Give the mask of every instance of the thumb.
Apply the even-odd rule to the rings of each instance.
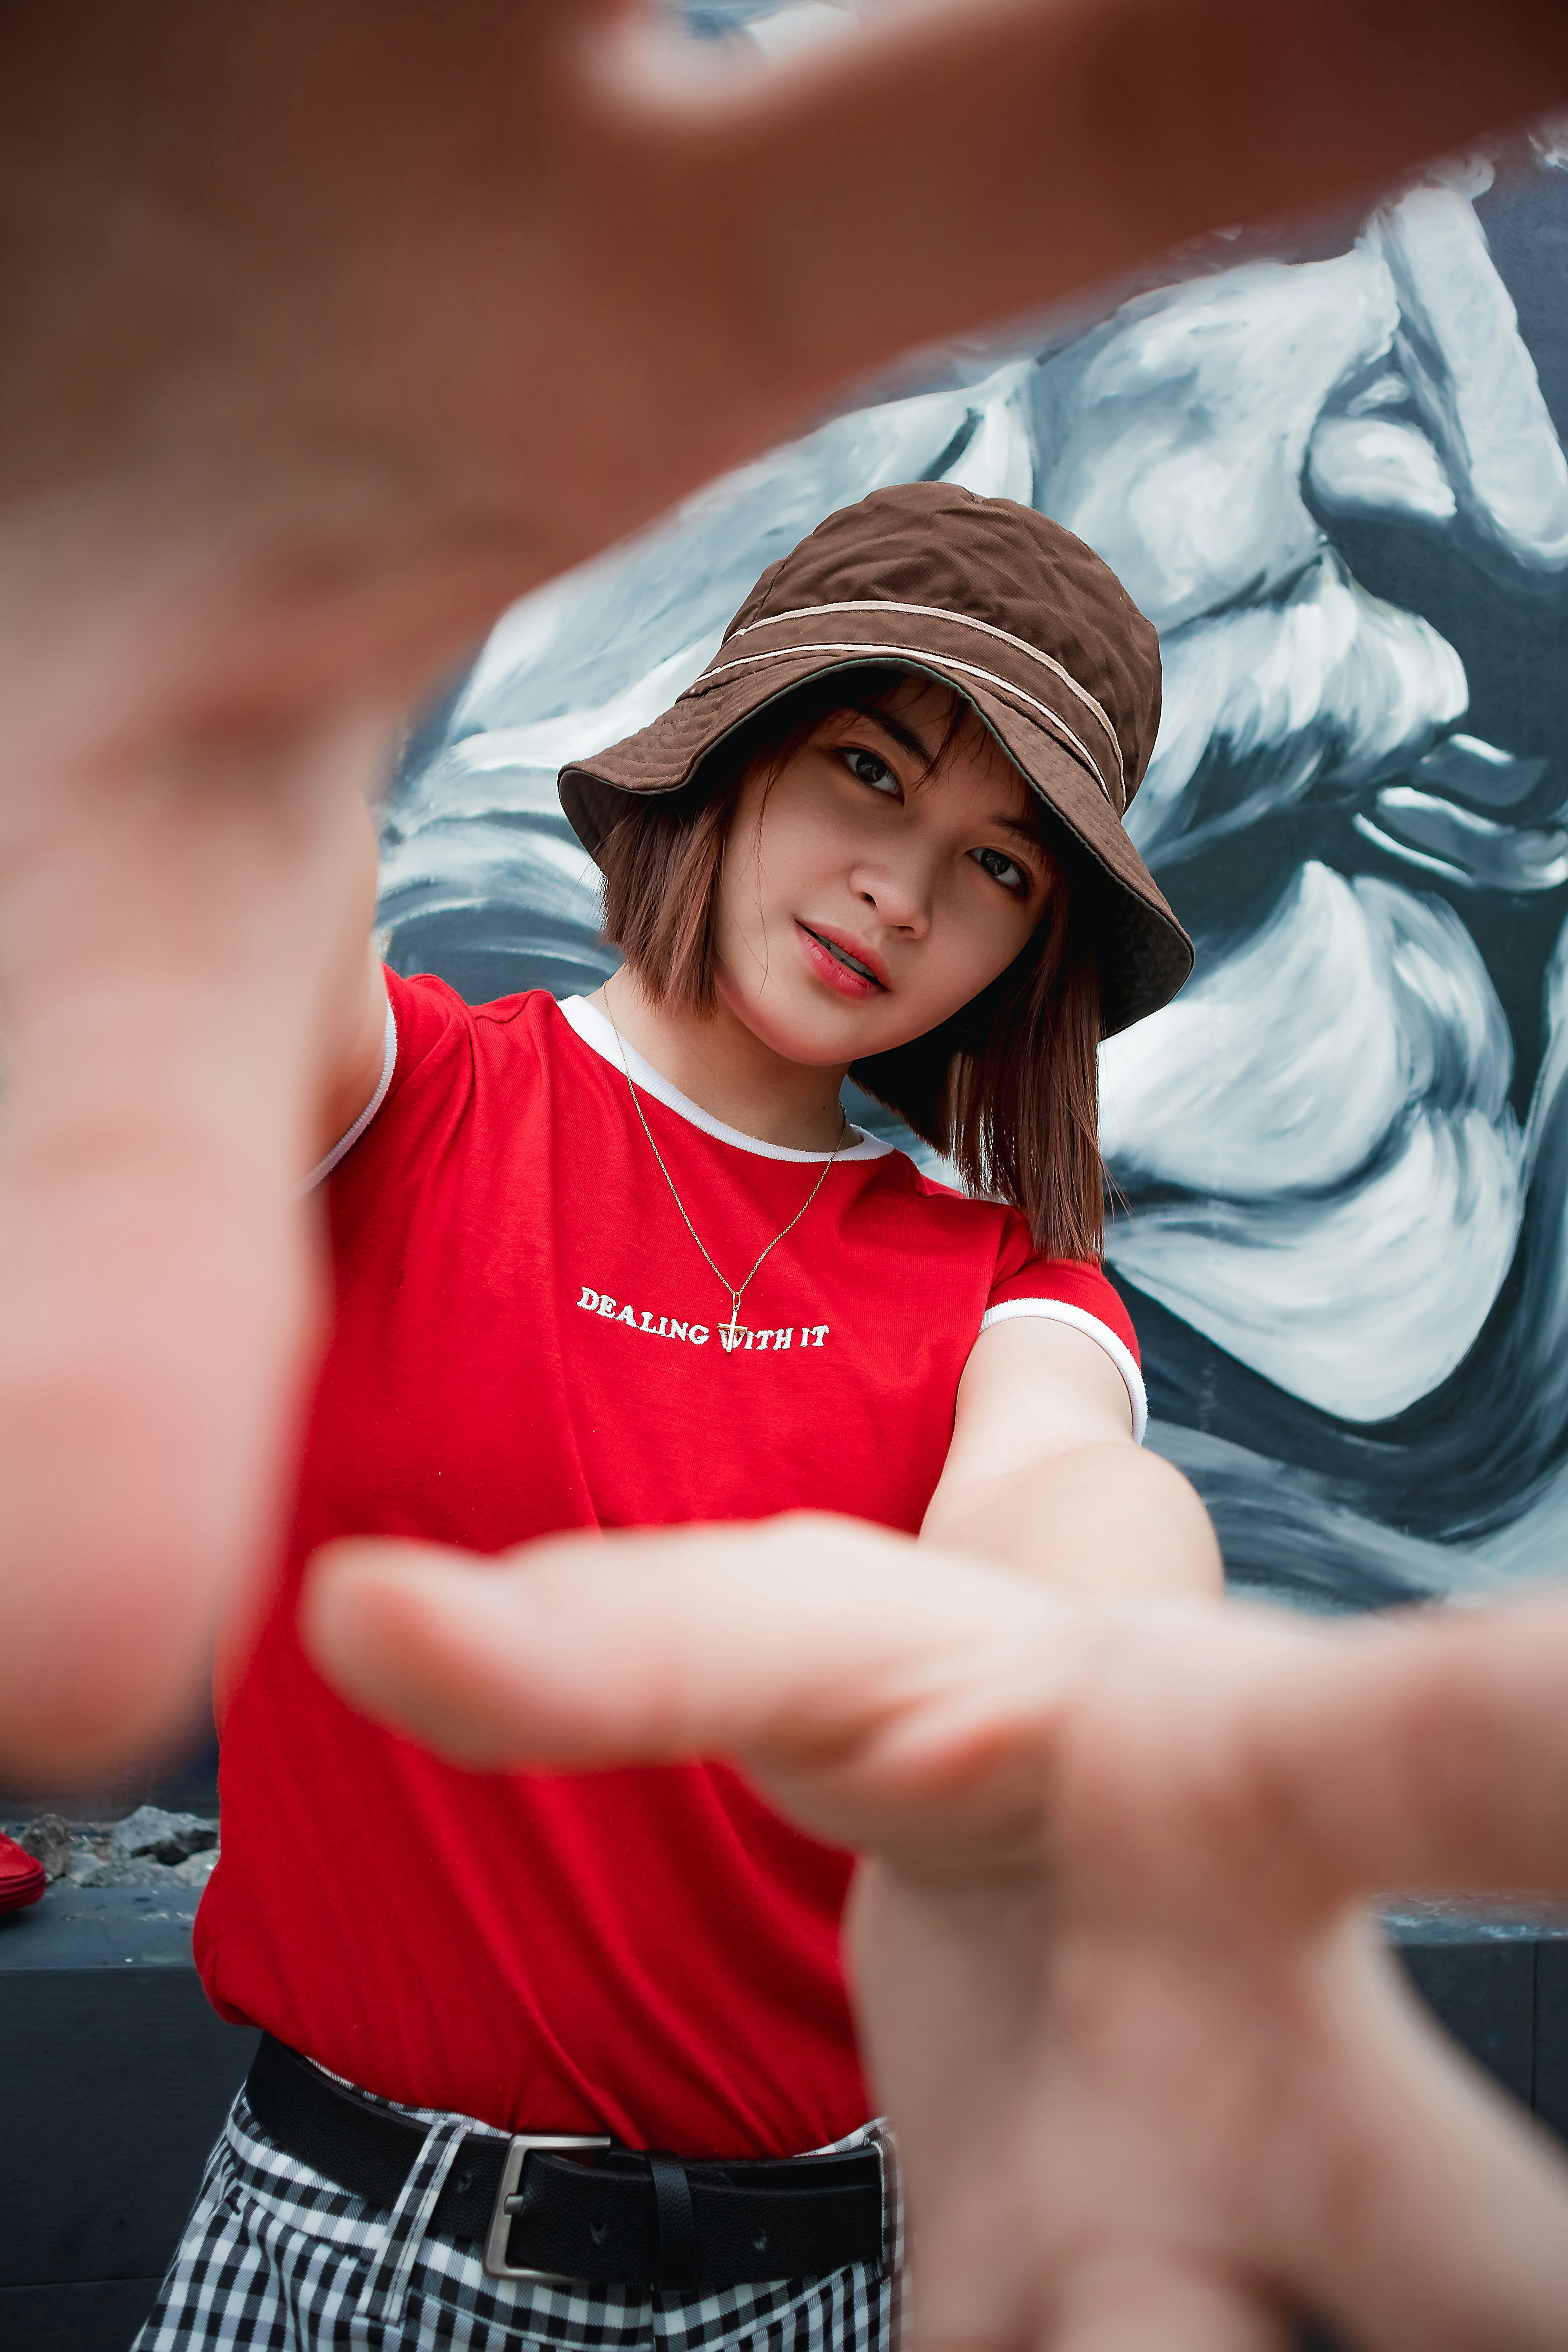
[[[922,341],[1058,299],[1125,272],[1181,241],[1238,220],[1343,201],[1492,127],[1535,114],[1568,90],[1568,25],[1554,0],[1338,0],[1304,11],[1253,0],[971,0],[880,11],[869,25],[763,74],[676,74],[654,63],[646,17],[627,16],[582,45],[616,149],[642,148],[653,179],[682,178],[693,242],[717,236],[704,259],[719,271],[775,371],[790,367],[819,388],[838,380],[846,364],[869,366]]]

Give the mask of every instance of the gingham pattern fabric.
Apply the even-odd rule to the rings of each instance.
[[[426,2224],[466,2134],[479,2127],[468,2117],[397,2105],[428,2126],[425,2145],[393,2212],[371,2207],[278,2147],[255,2120],[242,2091],[214,2152],[172,2268],[132,2352],[519,2352],[523,2346],[560,2347],[563,2352],[710,2352],[752,2345],[760,2352],[897,2352],[901,2229],[893,2190],[882,2265],[850,2265],[828,2276],[686,2293],[639,2286],[557,2286],[487,2277],[478,2246],[426,2234]],[[879,2140],[889,2183],[896,2178],[886,2126],[874,2123],[832,2145],[841,2148]]]

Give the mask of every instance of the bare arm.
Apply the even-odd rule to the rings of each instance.
[[[1176,1470],[1133,1444],[1128,1389],[1110,1357],[1089,1335],[1048,1320],[1018,1318],[981,1332],[961,1382],[952,1444],[921,1529],[923,1538],[1030,1573],[1060,1591],[1177,1597],[1215,1594],[1223,1588],[1223,1570],[1211,1524],[1195,1493]]]

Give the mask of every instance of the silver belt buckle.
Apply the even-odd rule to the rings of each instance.
[[[524,2279],[553,2284],[573,2284],[567,2275],[511,2264],[506,2259],[512,2219],[522,2203],[521,2179],[528,2156],[533,2152],[608,2147],[612,2143],[608,2136],[577,2136],[522,2134],[511,2137],[505,2159],[484,2247],[483,2268],[487,2275],[500,2279]]]

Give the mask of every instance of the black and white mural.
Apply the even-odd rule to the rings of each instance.
[[[1568,1567],[1568,152],[1544,132],[1501,156],[1468,160],[1394,194],[1372,216],[1271,245],[1223,237],[1067,321],[930,361],[915,387],[858,407],[705,490],[652,532],[516,605],[410,741],[385,815],[383,919],[394,964],[440,971],[469,997],[594,985],[610,963],[597,940],[595,877],[558,812],[557,767],[644,724],[698,673],[756,574],[831,510],[884,482],[941,478],[1037,504],[1098,548],[1163,633],[1165,718],[1130,829],[1200,945],[1198,973],[1178,1003],[1104,1052],[1104,1147],[1122,1195],[1106,1252],[1144,1340],[1157,1445],[1190,1473],[1213,1507],[1235,1578],[1326,1607],[1489,1591]],[[845,9],[739,4],[688,10],[693,34],[773,47],[832,34]]]

